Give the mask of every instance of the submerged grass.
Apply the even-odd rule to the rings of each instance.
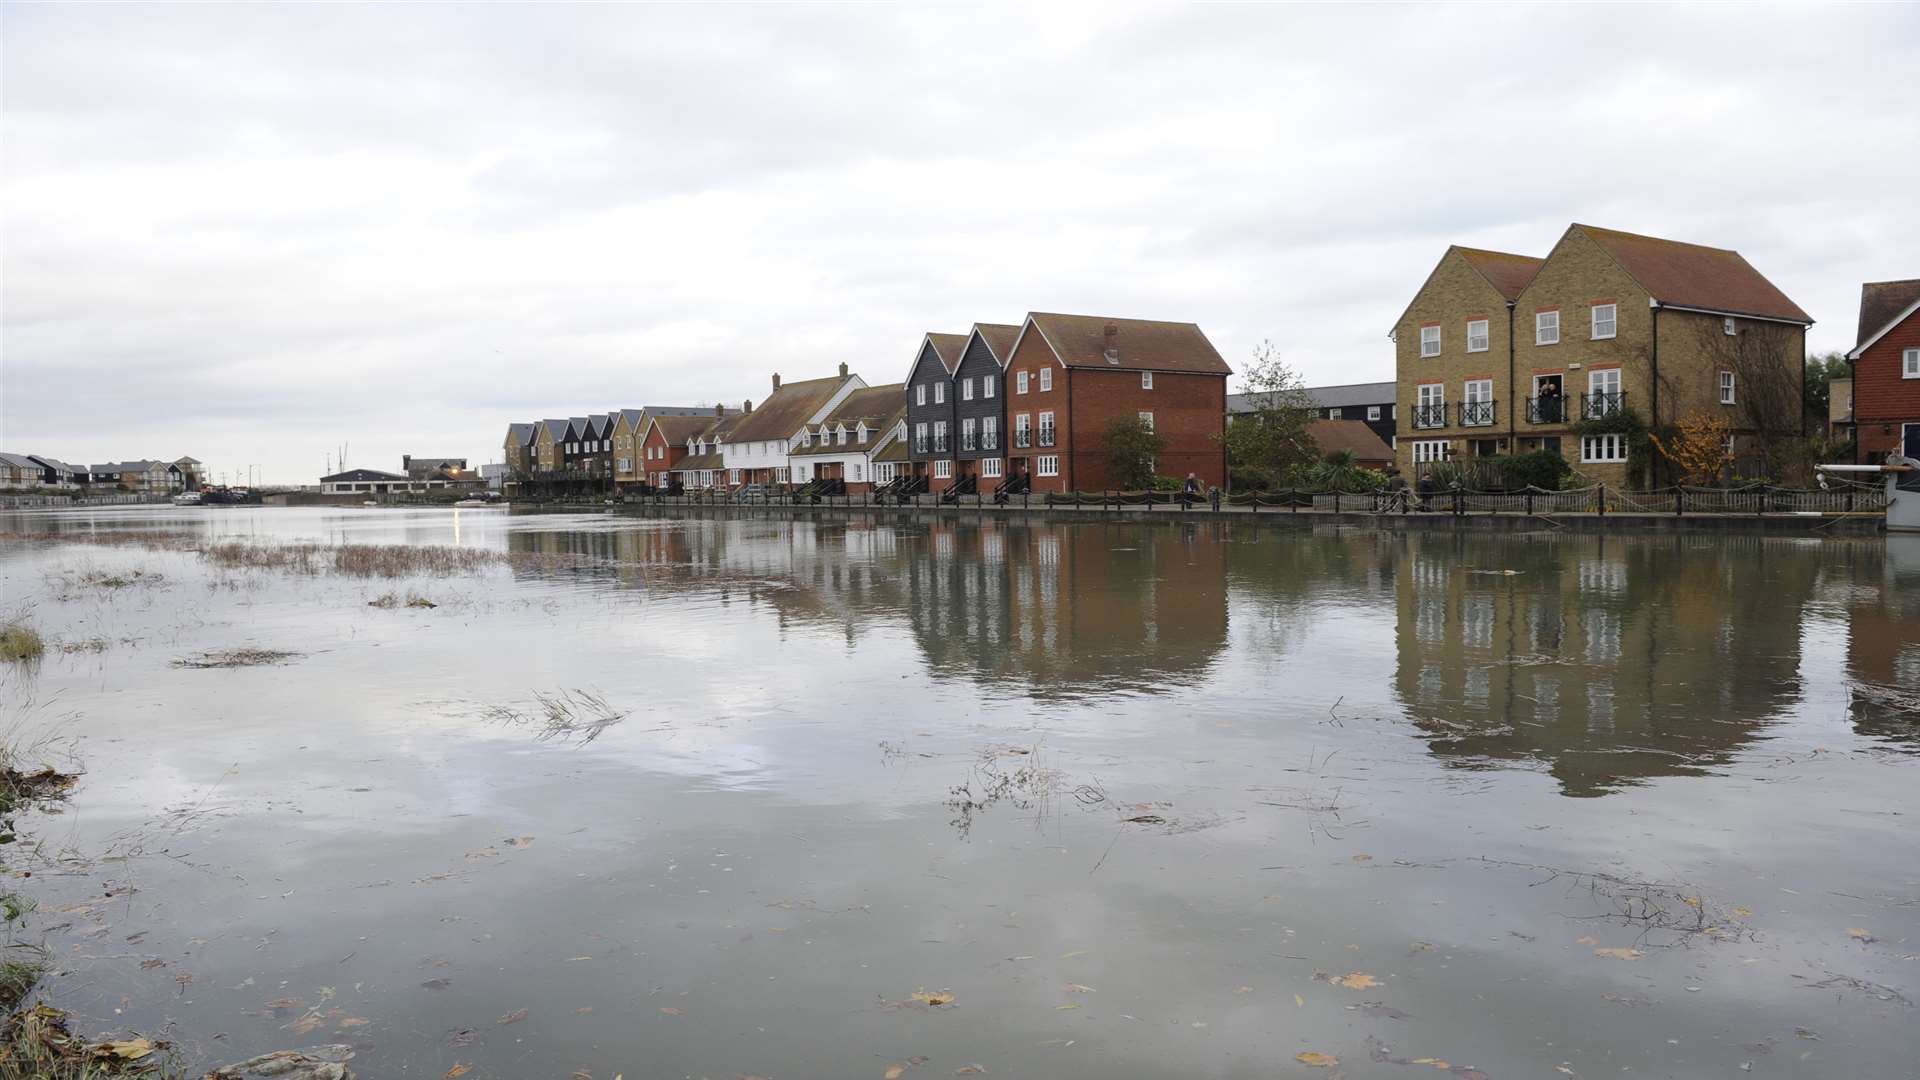
[[[196,669],[232,668],[279,664],[303,655],[293,651],[241,647],[229,649],[211,650],[189,656],[176,658],[171,662],[174,667]]]
[[[25,662],[39,659],[45,653],[45,644],[40,634],[23,617],[15,616],[0,624],[0,662]]]
[[[445,546],[378,545],[264,544],[241,541],[227,541],[201,548],[202,558],[222,569],[278,570],[297,574],[316,575],[328,573],[370,578],[397,578],[411,576],[448,576],[475,573],[507,561],[501,553],[479,549]]]
[[[529,712],[502,705],[491,706],[482,711],[485,717],[493,721],[534,728],[540,740],[568,740],[578,737],[582,743],[593,741],[609,727],[625,719],[631,711],[616,708],[597,692],[581,689],[534,694],[536,707]]]
[[[368,606],[384,609],[393,609],[402,607],[420,609],[431,609],[439,607],[437,603],[417,593],[410,592],[404,596],[394,592],[389,592],[369,602]]]

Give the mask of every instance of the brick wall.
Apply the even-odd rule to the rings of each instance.
[[[1888,332],[1854,362],[1854,410],[1861,462],[1876,461],[1887,452],[1900,449],[1904,423],[1920,423],[1920,379],[1902,378],[1902,354],[1905,349],[1920,347],[1920,313],[1915,313]]]
[[[1505,299],[1464,257],[1449,249],[1395,327],[1397,434],[1396,462],[1402,470],[1412,476],[1414,440],[1446,440],[1458,457],[1468,453],[1468,439],[1507,433],[1515,396],[1507,385],[1508,341],[1508,313]],[[1498,422],[1490,428],[1460,426],[1458,406],[1464,399],[1464,381],[1476,377],[1493,377]],[[1443,426],[1429,429],[1414,426],[1420,384],[1435,382],[1443,384],[1447,414]],[[1467,323],[1483,317],[1488,323],[1488,349],[1468,353]],[[1438,325],[1441,332],[1441,353],[1433,357],[1421,357],[1421,327]]]
[[[1006,415],[1009,474],[1016,468],[1029,472],[1038,457],[1049,454],[1061,457],[1059,476],[1045,477],[1033,473],[1033,491],[1069,491],[1066,448],[1071,445],[1071,418],[1068,413],[1067,372],[1059,363],[1039,332],[1030,328],[1022,337],[1006,368],[1002,389],[1006,396]],[[1055,417],[1056,439],[1054,448],[1039,447],[1039,413],[1052,410]],[[1022,413],[1030,418],[1033,445],[1024,449],[1013,445],[1013,434]],[[1039,373],[1043,368],[1052,370],[1052,390],[1045,392],[1040,391]],[[1018,393],[1019,376],[1024,372],[1028,380],[1027,394]]]
[[[1153,412],[1155,430],[1167,444],[1155,461],[1156,475],[1184,478],[1191,472],[1210,487],[1225,484],[1223,447],[1218,439],[1224,428],[1226,380],[1225,376],[1153,372],[1153,389],[1143,389],[1141,371],[1124,369],[1109,370],[1070,368],[1073,438],[1065,442],[1061,476],[1077,491],[1098,491],[1116,486],[1109,473],[1103,434],[1117,418],[1133,418],[1140,412]]]

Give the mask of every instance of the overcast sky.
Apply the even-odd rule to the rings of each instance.
[[[1391,324],[1449,242],[1542,255],[1573,220],[1738,249],[1815,317],[1814,349],[1852,347],[1859,282],[1920,275],[1920,7],[1130,7],[905,11],[873,7],[317,6],[8,6],[0,11],[4,234],[0,234],[0,448],[87,461],[191,454],[235,475],[257,462],[272,482],[315,483],[330,448],[350,441],[352,465],[396,469],[401,452],[497,460],[506,422],[632,406],[764,399],[773,370],[793,381],[847,364],[873,384],[901,379],[921,334],[1043,310],[1197,321],[1236,366],[1265,337],[1315,384],[1392,378]]]

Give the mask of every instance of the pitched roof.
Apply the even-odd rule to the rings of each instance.
[[[1361,420],[1326,420],[1309,422],[1307,429],[1323,455],[1351,450],[1361,462],[1384,462],[1393,460],[1393,451]]]
[[[544,419],[539,423],[544,426],[554,441],[562,441],[566,439],[571,428],[572,421],[565,419]]]
[[[1233,372],[1196,324],[1036,312],[1029,314],[1020,336],[1035,328],[1066,367],[1159,371],[1227,375]],[[1106,354],[1110,346],[1115,354],[1110,360]]]
[[[409,476],[371,469],[357,468],[321,477],[321,482],[364,482],[368,481],[397,482],[405,482],[409,480]]]
[[[0,463],[22,469],[28,469],[36,471],[40,471],[42,467],[40,463],[34,460],[28,455],[0,452]]]
[[[1450,250],[1456,252],[1488,280],[1490,284],[1508,300],[1515,300],[1532,280],[1545,260],[1525,255],[1452,245]]]
[[[592,439],[602,439],[610,436],[615,422],[615,417],[611,414],[592,414],[588,419],[589,426],[588,437]]]
[[[1916,303],[1920,303],[1920,278],[1895,281],[1865,283],[1862,285],[1856,348],[1864,347],[1870,339],[1879,335]]]
[[[664,440],[670,445],[683,444],[695,436],[701,434],[714,425],[714,421],[721,418],[709,411],[702,414],[655,415],[650,417],[648,425],[650,431],[654,426],[659,429]]]
[[[734,442],[783,439],[790,438],[822,408],[851,376],[835,376],[784,384],[777,389],[759,406],[749,413],[727,438]]]
[[[1395,402],[1396,386],[1395,382],[1377,382],[1304,388],[1304,392],[1318,408],[1341,408],[1389,404]],[[1258,408],[1256,400],[1261,394],[1248,392],[1227,395],[1227,410],[1231,415],[1255,412]]]
[[[703,454],[689,455],[672,465],[670,472],[705,470],[715,470],[723,468],[723,455],[718,451],[710,451]]]
[[[886,428],[887,422],[905,409],[905,384],[897,383],[858,389],[849,394],[818,426],[836,428],[844,423],[852,432],[864,420],[871,433],[867,443],[850,442],[843,446],[838,444],[817,444],[800,448],[794,453],[819,454],[856,452],[872,447]]]
[[[894,439],[873,456],[873,460],[877,462],[905,462],[910,460],[910,443],[904,439]]]
[[[525,423],[509,423],[508,439],[518,446],[525,446],[531,444],[534,440],[537,428],[535,423],[529,422]]]
[[[975,323],[971,331],[981,337],[997,360],[1004,366],[1010,357],[1014,344],[1017,340],[1021,329],[1020,325],[983,323]]]
[[[1737,315],[1746,315],[1809,324],[1814,320],[1735,251],[1617,231],[1575,223],[1568,231],[1578,230],[1603,249],[1655,299],[1663,304]]]
[[[924,341],[933,345],[936,354],[949,374],[956,369],[961,359],[969,334],[960,334],[929,332]]]

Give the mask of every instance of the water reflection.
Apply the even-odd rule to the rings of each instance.
[[[1920,536],[1890,536],[1883,552],[1864,549],[1853,554],[1868,564],[1853,576],[1847,604],[1847,669],[1854,682],[1849,708],[1858,732],[1910,744],[1920,743]],[[1880,567],[1871,566],[1877,555]]]

